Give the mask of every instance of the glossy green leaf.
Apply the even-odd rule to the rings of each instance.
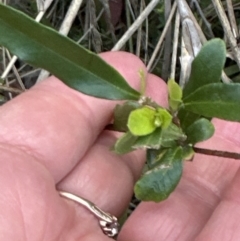
[[[176,80],[170,79],[169,79],[167,84],[168,86],[169,101],[169,105],[171,109],[171,110],[176,111],[179,107],[182,102],[182,90],[180,86],[174,81]]]
[[[198,88],[207,84],[220,82],[221,74],[225,63],[226,57],[226,49],[224,41],[220,39],[214,39],[207,42],[202,48],[192,63],[192,67],[190,77],[188,82],[184,88],[183,92],[183,96],[186,97]]]
[[[175,100],[179,100],[179,102],[182,98],[182,90],[180,86],[174,81],[176,80],[170,79],[169,79],[167,84],[168,86],[168,88],[169,98]]]
[[[215,117],[227,120],[234,121],[240,121],[240,84],[234,83],[229,84],[221,83],[214,83],[212,84],[206,85],[198,89],[194,92],[184,99],[184,106],[186,110],[203,116],[210,117]]]
[[[116,106],[114,110],[114,121],[113,126],[114,130],[126,132],[128,131],[127,123],[128,121],[129,115],[131,112],[132,111],[140,107],[140,104],[136,101],[128,101],[121,105],[116,105]]]
[[[161,128],[157,128],[154,132],[148,135],[144,136],[140,136],[135,142],[133,146],[134,149],[159,149],[161,145],[162,140],[161,136],[161,132],[162,132]]]
[[[184,131],[194,122],[199,118],[199,115],[192,112],[187,111],[187,110],[182,108],[182,109],[179,110],[178,113],[177,117],[179,118],[181,127],[183,130]]]
[[[167,110],[162,108],[158,108],[155,115],[155,124],[156,126],[160,126],[164,129],[168,128],[172,121],[172,116]],[[158,125],[157,123],[158,120]]]
[[[184,140],[186,139],[186,135],[182,132],[181,128],[177,127],[175,124],[171,123],[168,128],[164,129],[162,128],[158,128],[152,133],[148,135],[144,136],[140,136],[135,142],[133,146],[133,148],[138,149],[136,148],[153,149],[158,149],[162,146],[163,147],[171,147],[176,146],[176,141],[179,140]]]
[[[172,146],[172,142],[176,143],[173,141],[179,140],[184,141],[186,139],[186,135],[183,132],[181,128],[180,128],[176,125],[172,123],[167,129],[163,129],[162,132],[162,145],[165,147],[169,147],[169,143],[171,144],[170,146]]]
[[[157,166],[150,170],[145,173],[138,181],[135,185],[134,189],[136,197],[141,200],[146,201],[152,201],[159,202],[167,198],[170,194],[176,187],[181,177],[182,173],[182,151],[180,147],[173,149],[169,149],[165,152],[161,158],[161,162]]]
[[[8,49],[22,60],[33,65],[47,70],[59,78],[66,84],[72,88],[82,92],[86,94],[102,98],[111,99],[130,99],[135,100],[139,99],[140,94],[129,86],[122,76],[118,72],[99,57],[91,52],[78,45],[74,42],[51,29],[43,25],[36,22],[26,15],[18,11],[4,5],[0,4],[0,44]]]
[[[153,132],[157,127],[155,124],[155,117],[156,111],[154,108],[146,106],[143,107],[138,109],[137,109],[131,112],[129,116],[127,125],[131,133],[136,136],[142,136],[147,135]]]
[[[125,154],[134,150],[132,147],[135,142],[137,139],[137,137],[132,135],[130,132],[126,132],[128,133],[125,133],[118,139],[113,148],[113,151],[118,154]]]
[[[213,124],[208,120],[204,118],[199,118],[201,119],[196,120],[193,124],[188,127],[186,131],[187,138],[187,142],[193,144],[197,144],[195,143],[200,142],[209,139],[213,135],[215,130]]]

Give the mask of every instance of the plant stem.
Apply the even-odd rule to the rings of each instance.
[[[236,159],[240,160],[240,153],[229,152],[216,150],[204,149],[196,147],[193,147],[193,150],[197,153],[206,155],[222,157],[227,158]]]

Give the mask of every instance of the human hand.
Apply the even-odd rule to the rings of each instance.
[[[0,240],[15,240],[24,241],[31,240],[52,241],[79,240],[83,241],[96,240],[100,241],[109,240],[102,232],[99,227],[98,220],[85,208],[59,196],[57,189],[73,193],[90,200],[104,210],[116,216],[120,216],[126,208],[131,198],[134,183],[141,173],[144,162],[144,154],[141,150],[120,157],[109,151],[109,147],[114,143],[118,134],[110,131],[103,131],[106,124],[110,121],[116,101],[102,100],[87,96],[70,89],[53,77],[51,77],[20,96],[9,102],[0,108],[0,140],[1,156],[0,183],[1,192],[0,197]],[[238,240],[239,233],[236,221],[238,217],[239,208],[237,204],[239,194],[238,187],[239,179],[237,174],[239,165],[237,161],[196,155],[194,162],[185,164],[183,177],[175,192],[165,201],[161,203],[142,203],[127,221],[118,237],[118,241],[191,240],[221,240]],[[239,124],[215,120],[216,128],[216,135],[210,140],[201,145],[207,148],[218,149],[239,152],[240,141],[237,137],[240,130]],[[134,88],[139,84],[138,70],[142,68],[146,71],[142,63],[134,56],[126,53],[106,53],[101,56],[118,69]],[[147,93],[162,105],[166,107],[167,99],[167,93],[165,84],[153,75],[149,75]]]

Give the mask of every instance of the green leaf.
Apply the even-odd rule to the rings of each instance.
[[[147,135],[151,133],[157,128],[155,124],[155,118],[156,110],[153,108],[146,106],[143,107],[135,110],[134,110],[130,113],[127,125],[131,133],[136,136],[142,136]]]
[[[113,126],[114,130],[126,132],[128,131],[127,123],[128,121],[129,115],[131,112],[132,111],[140,107],[140,104],[136,101],[128,101],[121,105],[116,105],[115,109],[114,110],[114,121]]]
[[[135,142],[137,139],[137,137],[132,135],[130,132],[126,132],[128,133],[123,134],[117,141],[114,146],[113,149],[114,152],[121,155],[121,154],[125,154],[134,150],[132,147]]]
[[[167,110],[162,108],[158,108],[155,115],[155,124],[156,126],[160,126],[164,129],[168,128],[172,121],[172,116]]]
[[[176,111],[182,102],[182,90],[180,86],[174,81],[176,80],[170,79],[168,81],[168,86],[169,100],[169,104],[170,108],[174,111]]]
[[[224,84],[226,83],[214,83],[212,84],[206,85],[198,89],[186,98],[183,100],[185,109],[192,112],[203,116],[210,117],[216,117],[222,119],[233,121],[240,121],[240,84],[236,83]]]
[[[167,129],[163,129],[162,132],[162,146],[167,147],[169,147],[169,142],[171,147],[172,145],[173,141],[175,143],[176,140],[179,140],[184,141],[186,139],[186,135],[183,132],[181,128],[180,128],[176,125],[172,123],[171,124]]]
[[[140,149],[138,148],[149,149],[159,149],[161,145],[162,140],[161,136],[161,132],[162,132],[161,128],[157,128],[154,132],[148,135],[144,136],[140,136],[135,142],[133,146],[134,149]]]
[[[171,147],[176,146],[176,140],[185,140],[186,138],[185,134],[183,133],[181,129],[174,124],[173,123],[166,129],[158,128],[152,133],[148,135],[138,137],[138,138],[133,145],[133,148],[136,149],[140,148],[147,149],[158,149],[162,146],[163,147]]]
[[[183,129],[184,133],[188,127],[189,126],[199,118],[199,115],[188,111],[182,108],[178,111],[178,113],[177,117],[179,118],[181,127]]]
[[[140,69],[139,72],[141,86],[140,91],[141,95],[144,96],[145,94],[147,82],[146,81],[146,77],[145,73],[143,69]]]
[[[159,165],[148,171],[141,177],[135,185],[134,189],[136,197],[141,200],[146,201],[152,201],[159,202],[167,198],[170,194],[176,187],[181,177],[182,173],[182,151],[180,147],[176,148],[167,150],[162,157]]]
[[[207,84],[220,82],[221,74],[225,63],[226,57],[226,49],[224,41],[220,39],[214,39],[207,42],[202,48],[192,63],[192,67],[190,77],[188,82],[183,90],[183,96],[186,97],[198,88]]]
[[[175,100],[181,101],[182,97],[182,90],[180,86],[174,81],[176,80],[170,79],[169,79],[167,84],[168,86],[168,91],[170,99]]]
[[[4,5],[0,4],[0,44],[9,49],[14,54],[18,56],[22,60],[33,65],[47,70],[59,78],[66,84],[72,88],[82,92],[86,94],[102,98],[111,99],[127,99],[138,100],[140,95],[138,92],[131,88],[119,73],[98,56],[82,47],[81,47],[71,40],[61,35],[55,31],[36,22],[26,15],[18,11]]]
[[[193,145],[199,142],[209,139],[213,135],[215,130],[213,124],[208,120],[204,118],[200,118],[187,128],[186,132],[187,138],[187,142],[193,144]]]

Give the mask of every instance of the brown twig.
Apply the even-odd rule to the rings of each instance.
[[[204,149],[196,147],[193,147],[193,150],[197,153],[211,156],[215,156],[227,158],[236,159],[240,160],[240,153],[229,152],[216,150]]]
[[[0,85],[0,90],[3,90],[9,92],[20,94],[21,93],[25,91],[23,90],[22,90],[10,87],[6,86]]]

